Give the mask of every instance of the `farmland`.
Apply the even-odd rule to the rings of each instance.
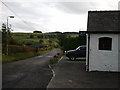
[[[49,51],[53,49],[54,48],[61,48],[62,50],[66,50],[73,49],[84,43],[81,43],[79,40],[79,35],[77,34],[61,34],[45,33],[11,33],[12,43],[9,41],[8,50],[8,54],[10,55],[6,56],[5,54],[1,55],[3,56],[3,63],[6,63],[7,62],[19,60],[31,57],[38,55],[40,55]],[[6,52],[5,49],[6,48],[3,48],[3,52]]]
[[[51,44],[49,42],[50,39],[52,41],[52,45],[58,45],[57,40],[55,36],[57,35],[53,34],[48,34],[34,33],[12,33],[12,35],[13,39],[17,41],[17,44],[22,45],[26,45],[34,43],[39,43],[39,40],[43,40],[43,44],[47,45]]]
[[[11,33],[12,39],[13,39],[12,44],[9,40],[8,50],[8,54],[7,57],[4,53],[6,49],[7,48],[3,48],[2,61],[4,63],[14,61],[23,59],[31,57],[45,53],[49,51],[55,47],[58,47],[58,43],[56,42],[58,42],[57,38],[52,37],[52,39],[49,34],[46,34],[45,33],[43,38],[43,34],[33,33]],[[3,46],[4,47],[5,47],[4,43]],[[48,36],[49,35],[49,38]]]

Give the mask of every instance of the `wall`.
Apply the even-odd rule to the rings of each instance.
[[[119,56],[118,58],[118,36],[117,34],[90,34],[90,49],[89,53],[90,51],[89,56],[89,71],[118,71],[118,59],[119,57],[120,58]],[[98,41],[100,37],[111,37],[112,39],[112,49],[111,51],[103,50],[98,50]]]
[[[87,38],[87,39],[86,43],[87,41],[86,46],[86,71],[87,71],[89,67],[88,66],[88,33],[86,36]]]
[[[120,72],[120,34],[117,36],[119,37],[118,40],[118,49],[119,47],[118,52],[118,65],[119,67],[118,68]]]

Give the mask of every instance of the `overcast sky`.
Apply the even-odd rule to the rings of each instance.
[[[81,30],[86,30],[87,26],[87,15],[89,10],[93,11],[94,10],[118,10],[118,4],[119,0],[0,0],[5,3],[3,5],[0,1],[0,10],[1,20],[0,24],[5,23],[6,23],[6,17],[12,15],[16,17],[14,18],[9,18],[9,24],[11,24],[14,31],[15,32],[32,32],[35,30],[39,30],[43,32],[52,32],[56,31],[67,32],[77,32]],[[7,6],[7,7],[5,6],[6,4]]]

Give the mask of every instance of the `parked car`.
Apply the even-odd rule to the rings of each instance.
[[[83,45],[78,47],[74,50],[65,51],[65,55],[71,60],[75,60],[77,58],[82,57],[86,57],[86,47],[87,46]]]

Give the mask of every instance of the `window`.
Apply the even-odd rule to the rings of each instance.
[[[86,50],[86,47],[80,47],[80,50]]]
[[[112,48],[112,38],[106,37],[101,37],[103,38],[99,38],[99,50],[111,50]]]

